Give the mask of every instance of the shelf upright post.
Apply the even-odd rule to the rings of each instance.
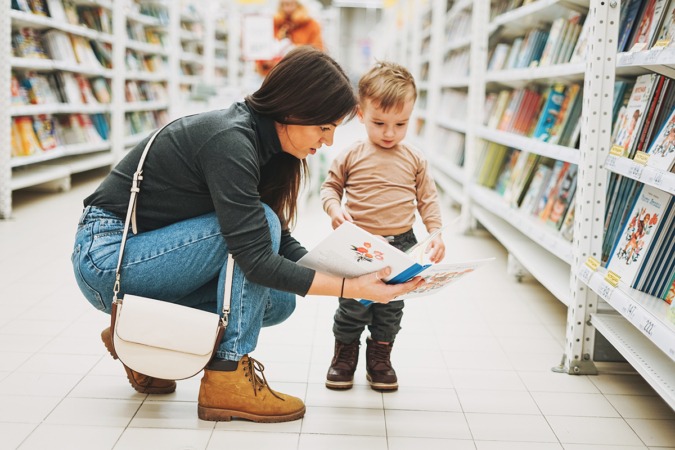
[[[610,149],[614,84],[616,65],[616,52],[619,22],[619,0],[591,0],[588,19],[592,21],[588,41],[581,120],[582,120],[580,152],[576,198],[573,249],[573,260],[570,275],[572,298],[568,311],[565,349],[561,366],[553,370],[574,374],[596,374],[597,369],[593,361],[593,353],[595,342],[595,329],[591,322],[591,315],[597,311],[599,297],[577,278],[576,274],[579,267],[591,256],[600,262],[603,234],[606,188],[608,173],[603,166]]]
[[[11,68],[9,62],[11,54],[11,22],[10,15],[11,5],[9,0],[0,0],[0,11],[5,11],[5,13],[0,15],[0,54],[5,62],[0,65],[0,90],[6,94],[0,96],[0,132],[0,219],[9,219],[11,214],[12,202],[12,195],[11,180],[12,170],[10,161],[11,159],[11,122],[10,109],[11,99],[10,90]]]
[[[128,41],[126,22],[130,7],[129,0],[119,0],[114,2],[112,6],[113,10],[112,18],[113,26],[113,70],[111,82],[112,99],[111,110],[111,150],[113,155],[114,163],[122,158],[125,148],[124,144],[125,134],[125,80],[127,72],[126,63],[126,48]]]
[[[241,50],[241,13],[237,2],[228,2],[227,10],[228,14],[228,36],[227,41],[228,45],[227,58],[228,63],[227,68],[228,86],[240,88],[241,68],[241,62],[240,58]]]
[[[425,133],[422,137],[422,141],[425,148],[422,149],[427,155],[439,146],[435,146],[438,125],[436,119],[439,115],[439,108],[441,92],[440,86],[441,72],[443,61],[444,36],[446,17],[446,0],[432,0],[431,11],[431,27],[429,55],[428,61],[429,67],[429,73],[427,87],[427,108]]]
[[[478,128],[483,124],[483,111],[485,98],[488,44],[489,34],[488,36],[490,9],[490,0],[477,0],[473,2],[471,18],[471,36],[467,115],[467,121],[465,141],[464,176],[462,192],[460,227],[465,233],[475,228],[476,222],[471,213],[471,198],[469,194],[469,187],[477,166],[480,155],[480,142],[477,133]]]

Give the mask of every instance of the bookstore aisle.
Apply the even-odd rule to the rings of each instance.
[[[198,377],[180,382],[172,395],[148,396],[135,393],[127,383],[121,364],[111,359],[98,337],[109,317],[93,309],[79,294],[70,270],[69,253],[82,198],[94,188],[104,173],[93,171],[74,176],[72,190],[61,195],[15,192],[13,219],[0,222],[1,273],[0,307],[0,449],[210,449],[233,448],[268,449],[379,449],[576,450],[626,450],[675,448],[675,414],[638,374],[603,370],[596,376],[576,376],[550,371],[560,362],[565,338],[566,307],[535,281],[526,279],[519,283],[506,273],[506,253],[497,241],[481,231],[469,236],[450,230],[445,235],[449,261],[496,256],[496,261],[441,294],[407,302],[403,326],[392,355],[401,382],[398,392],[383,394],[371,390],[366,383],[362,352],[354,389],[343,393],[327,390],[322,383],[332,354],[332,316],[337,300],[325,297],[299,298],[297,312],[284,324],[263,330],[256,356],[265,366],[265,373],[273,388],[304,398],[308,412],[303,420],[279,424],[258,424],[242,421],[215,423],[197,420]],[[304,207],[296,235],[310,248],[329,230],[329,222],[312,198]],[[350,141],[361,125],[353,123],[339,130],[336,148]],[[447,221],[457,214],[453,209],[443,211]]]

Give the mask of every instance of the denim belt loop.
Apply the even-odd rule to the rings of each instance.
[[[79,220],[79,225],[83,225],[88,214],[91,208],[91,205],[89,205],[84,208]]]

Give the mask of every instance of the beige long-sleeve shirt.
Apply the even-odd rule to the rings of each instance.
[[[401,234],[411,229],[415,220],[415,210],[418,210],[426,229],[430,232],[441,227],[442,223],[437,191],[423,154],[418,150],[402,143],[391,149],[385,149],[366,140],[356,142],[337,156],[332,163],[327,176],[321,188],[321,200],[326,213],[332,205],[341,205],[343,196],[346,195],[345,209],[354,220],[355,224],[374,234],[385,236]]]

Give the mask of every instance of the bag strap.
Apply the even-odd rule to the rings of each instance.
[[[136,210],[137,198],[140,191],[140,185],[143,178],[143,166],[147,155],[152,144],[159,133],[165,128],[173,122],[173,121],[166,124],[157,130],[155,132],[148,141],[141,156],[136,170],[133,175],[132,180],[130,199],[127,211],[116,270],[116,276],[113,291],[113,303],[119,301],[118,294],[120,292],[121,276],[121,269],[123,258],[124,250],[129,231],[130,225],[134,234],[137,234]],[[223,306],[221,320],[224,326],[227,326],[230,309],[234,264],[233,256],[228,253]]]

